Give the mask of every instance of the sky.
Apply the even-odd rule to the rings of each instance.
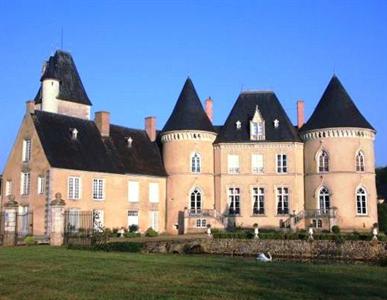
[[[64,49],[72,54],[87,92],[93,104],[93,111],[110,110],[112,123],[135,128],[144,128],[144,117],[151,115],[157,116],[157,128],[162,129],[174,106],[186,78],[190,76],[202,101],[209,96],[214,100],[215,125],[223,124],[241,91],[250,90],[274,90],[292,121],[296,124],[296,100],[304,99],[306,107],[306,119],[310,116],[333,74],[337,75],[362,113],[377,130],[376,145],[376,166],[387,165],[387,127],[386,106],[387,84],[387,1],[226,1],[59,1],[0,1],[0,102],[2,110],[0,122],[0,174],[3,169],[15,139],[25,111],[25,101],[33,99],[37,92],[43,62],[58,49]],[[61,40],[63,28],[63,47]]]

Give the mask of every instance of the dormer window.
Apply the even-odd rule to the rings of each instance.
[[[241,129],[241,122],[238,120],[236,123],[236,129],[239,129],[237,130]]]
[[[256,106],[256,110],[252,120],[250,122],[250,140],[265,140],[265,123],[258,108],[258,106]]]
[[[78,130],[75,128],[74,127],[71,131],[72,138],[73,140],[77,140],[78,134]]]
[[[132,147],[133,139],[130,137],[128,137],[127,140],[127,144],[128,148],[131,148]]]
[[[278,128],[279,126],[279,120],[277,119],[276,118],[273,122],[274,128]]]

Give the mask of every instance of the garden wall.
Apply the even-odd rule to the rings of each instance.
[[[270,252],[274,259],[294,259],[298,260],[319,259],[348,260],[371,261],[378,260],[384,257],[387,258],[387,242],[373,241],[332,241],[324,240],[314,241],[292,240],[260,240],[222,239],[197,239],[199,240],[183,241],[174,240],[164,241],[145,241],[142,252],[149,253],[187,253],[192,254],[196,253],[207,254],[228,255],[255,256],[259,253],[263,252],[265,253]]]

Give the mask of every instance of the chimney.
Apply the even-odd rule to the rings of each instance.
[[[298,100],[297,103],[297,127],[300,128],[304,125],[304,101],[302,100]]]
[[[95,121],[96,125],[100,132],[102,137],[108,137],[110,134],[110,113],[108,112],[102,111],[100,112],[96,112],[95,115]]]
[[[26,101],[26,111],[27,115],[28,113],[30,114],[34,114],[35,110],[35,102],[33,100],[30,100]]]
[[[150,116],[145,118],[145,129],[148,136],[151,141],[154,142],[156,139],[156,117],[152,116]]]
[[[212,101],[211,97],[208,97],[205,101],[205,111],[210,121],[213,122],[213,99]]]

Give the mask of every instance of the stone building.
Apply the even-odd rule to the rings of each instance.
[[[333,76],[311,118],[304,124],[304,102],[298,101],[298,125],[293,125],[275,94],[271,91],[241,92],[223,126],[212,125],[212,99],[207,99],[203,107],[191,80],[187,79],[170,117],[161,131],[156,131],[156,117],[146,117],[144,129],[133,129],[111,124],[109,112],[96,112],[93,121],[90,115],[92,105],[84,88],[71,55],[63,51],[57,51],[44,66],[41,78],[41,86],[34,100],[27,102],[26,112],[3,173],[2,206],[14,195],[21,211],[33,211],[33,235],[42,236],[49,234],[50,214],[49,204],[57,192],[61,193],[67,210],[75,213],[89,211],[98,216],[99,224],[111,228],[138,225],[141,232],[151,227],[160,232],[172,233],[201,232],[209,225],[215,228],[239,226],[250,227],[258,223],[260,227],[301,229],[311,225],[320,229],[330,229],[335,224],[346,230],[369,230],[377,220],[377,207],[374,165],[374,145],[375,131],[358,110],[337,77]],[[78,223],[76,219],[70,220],[75,227]]]

